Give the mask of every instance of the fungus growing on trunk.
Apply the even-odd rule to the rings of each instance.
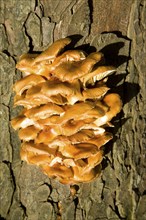
[[[24,77],[15,83],[14,88],[16,95],[14,101],[15,106],[20,105],[24,107],[23,111],[16,118],[12,119],[11,123],[14,129],[19,131],[19,136],[22,142],[21,151],[20,155],[22,160],[40,167],[44,173],[50,177],[57,178],[61,183],[68,184],[77,184],[81,182],[87,182],[92,180],[101,173],[101,164],[104,154],[103,146],[113,138],[112,134],[106,131],[106,127],[111,126],[110,121],[114,117],[120,112],[122,105],[119,95],[114,93],[108,93],[109,89],[106,85],[107,77],[111,74],[115,72],[115,68],[111,66],[103,66],[97,65],[103,58],[103,54],[98,52],[91,53],[87,56],[85,52],[80,50],[70,50],[63,52],[64,47],[72,41],[68,38],[58,40],[54,43],[45,51],[39,55],[35,54],[28,54],[22,55],[16,66],[22,72]]]

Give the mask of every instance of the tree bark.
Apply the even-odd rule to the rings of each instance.
[[[132,220],[146,220],[146,177],[145,168],[146,164],[145,155],[145,149],[146,145],[145,140],[146,135],[145,130],[145,114],[146,110],[145,99],[146,90],[145,86],[146,40],[146,0],[140,0],[43,0],[0,0],[0,25],[1,41],[0,46],[1,52],[0,56],[1,62],[1,108],[0,112],[1,120],[1,142],[0,165],[0,176],[1,180],[0,189],[1,193],[0,200],[0,211],[1,219],[14,220],[55,220],[60,218],[63,220],[104,220],[108,219],[117,220],[121,219]],[[13,83],[21,77],[21,73],[15,69],[15,65],[20,55],[29,52],[45,50],[49,44],[58,39],[67,36],[71,36],[76,43],[75,47],[79,47],[84,49],[88,53],[96,50],[104,52],[107,63],[117,66],[117,73],[109,78],[109,84],[112,89],[121,95],[123,103],[123,108],[121,114],[112,121],[115,126],[113,130],[114,136],[113,142],[107,145],[103,162],[103,166],[102,175],[90,183],[83,183],[76,186],[77,193],[73,196],[68,185],[62,185],[58,181],[50,179],[45,175],[36,167],[32,165],[28,165],[20,160],[19,149],[20,151],[20,141],[16,133],[11,127],[9,121],[18,114],[20,108],[13,108],[13,93],[12,89]]]

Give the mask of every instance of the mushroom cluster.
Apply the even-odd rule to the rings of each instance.
[[[113,126],[109,121],[120,112],[122,104],[119,95],[114,93],[107,93],[109,89],[106,85],[107,76],[115,72],[115,68],[111,66],[105,66],[103,54],[99,52],[95,52],[88,55],[84,52],[80,50],[71,50],[63,51],[66,45],[71,42],[71,38],[64,38],[55,42],[46,50],[40,54],[25,54],[20,57],[20,61],[17,63],[16,68],[23,72],[23,78],[16,82],[14,86],[14,90],[16,94],[14,100],[14,105],[24,107],[20,115],[11,120],[12,127],[19,132],[19,136],[22,142],[21,149],[21,159],[28,163],[37,165],[42,169],[44,173],[53,178],[57,178],[61,183],[68,184],[76,184],[82,182],[86,182],[90,181],[100,174],[101,168],[101,162],[104,154],[103,147],[106,143],[112,139],[112,134],[106,131],[106,127]]]

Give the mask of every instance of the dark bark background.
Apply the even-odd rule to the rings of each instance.
[[[145,169],[146,165],[145,154],[146,145],[145,141],[146,135],[145,131],[146,99],[146,84],[145,80],[146,76],[146,0],[0,0],[0,34],[1,94],[1,107],[0,111],[1,121],[1,140],[0,163],[0,211],[1,219],[14,220],[57,220],[60,211],[62,214],[62,220],[104,220],[108,219],[115,220],[123,219],[130,220],[146,220],[146,173]],[[79,46],[88,52],[101,50],[105,55],[107,63],[117,66],[117,73],[109,78],[109,85],[117,92],[121,95],[123,102],[123,109],[120,115],[112,121],[116,127],[112,130],[115,136],[113,141],[106,146],[106,154],[103,161],[103,168],[102,175],[91,183],[81,184],[77,187],[77,195],[71,196],[69,185],[63,185],[54,180],[51,180],[40,171],[37,167],[21,162],[19,154],[20,144],[17,134],[11,127],[9,123],[12,117],[18,114],[19,109],[13,108],[13,96],[12,87],[13,83],[21,77],[21,73],[15,69],[15,65],[20,55],[27,52],[44,50],[52,41],[74,34],[73,38],[76,43],[75,47]]]

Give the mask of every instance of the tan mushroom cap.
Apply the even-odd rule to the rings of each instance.
[[[84,142],[91,138],[95,137],[93,136],[95,135],[93,130],[87,130],[83,129],[74,134],[68,137],[69,141],[74,144]]]
[[[14,86],[14,90],[16,93],[16,94],[21,96],[24,91],[29,89],[34,86],[38,84],[46,81],[42,76],[31,74],[33,75],[29,75],[23,78],[16,82]]]
[[[27,141],[34,140],[37,136],[40,130],[40,129],[36,127],[33,125],[29,126],[28,126],[24,128],[19,130],[18,135],[19,133],[19,138],[24,141]]]
[[[32,118],[34,120],[44,119],[50,117],[52,115],[59,115],[63,113],[64,113],[64,112],[63,108],[53,103],[49,103],[44,105],[43,105],[32,108],[25,111],[24,115],[29,118]]]
[[[52,177],[56,177],[62,179],[60,178],[68,179],[73,177],[73,173],[72,169],[65,166],[66,165],[61,165],[58,163],[57,163],[52,166],[43,165],[41,166],[43,170],[47,175],[51,177],[52,175]]]
[[[78,97],[81,97],[81,95],[78,88],[74,87],[70,83],[66,82],[64,83],[57,81],[59,82],[50,81],[46,81],[48,82],[41,83],[27,90],[26,95],[26,99],[38,99],[38,100],[42,98],[47,100],[48,99],[53,102],[57,102],[59,101],[62,102],[58,104],[64,104],[63,99],[63,97],[67,100],[70,96],[74,96],[75,95],[77,97],[76,100],[74,101],[78,101],[79,98]],[[59,99],[62,95],[62,100],[60,101]]]
[[[90,121],[85,119],[86,120],[80,120],[76,121],[70,120],[68,121],[64,124],[60,126],[58,126],[60,125],[56,122],[59,121],[60,116],[51,116],[50,118],[42,119],[36,122],[40,125],[41,128],[45,128],[45,126],[49,126],[52,127],[54,132],[59,135],[64,135],[69,137],[84,129],[88,130],[91,129],[97,134],[102,134],[105,130],[105,129],[100,127],[95,124],[94,125],[94,120],[96,123],[96,120],[91,118],[91,120]],[[92,122],[93,120],[93,124]]]
[[[112,74],[116,71],[115,67],[109,66],[100,66],[98,67],[94,70],[94,71],[87,74],[81,77],[80,79],[84,86],[88,83],[88,84],[92,84],[96,82],[97,81],[99,81]]]
[[[61,96],[60,94],[52,96],[49,97],[44,94],[38,92],[28,97],[16,95],[14,99],[14,105],[17,106],[23,106],[28,109],[38,106],[43,105],[41,104],[46,104],[50,102],[54,103],[58,105],[65,105],[67,103],[67,99]]]
[[[42,144],[37,144],[32,141],[28,142],[24,142],[22,145],[22,147],[23,147],[28,151],[32,151],[30,152],[41,154],[46,154],[55,156],[56,154],[56,149],[54,148],[50,148],[47,144],[41,143]]]
[[[122,103],[119,95],[114,93],[112,93],[107,95],[106,95],[103,100],[105,104],[109,107],[109,109],[104,116],[100,118],[95,120],[94,122],[97,126],[101,126],[107,123],[108,122],[120,112],[122,107]]]
[[[81,50],[69,50],[65,52],[57,57],[56,58],[52,64],[53,67],[54,65],[54,68],[64,62],[80,61],[85,59],[86,57],[85,52]]]
[[[73,89],[71,87],[70,89],[70,84],[68,83],[64,83],[60,82],[56,83],[52,82],[46,82],[48,83],[44,83],[42,86],[42,93],[46,94],[47,96],[51,96],[60,94],[66,96],[67,96],[73,93]]]
[[[80,103],[76,103],[68,108],[65,113],[61,116],[58,122],[58,123],[62,123],[61,124],[66,122],[72,119],[77,120],[83,120],[87,118],[98,117],[103,116],[104,114],[104,110],[98,106],[94,106],[96,105],[92,102],[78,102]]]
[[[54,130],[57,134],[58,132],[58,135],[62,135],[69,136],[74,134],[80,130],[81,130],[82,126],[83,128],[84,123],[82,120],[78,121],[74,123],[73,123],[70,121],[66,122],[64,125],[60,126],[57,125],[57,122],[55,126],[54,124]]]
[[[85,60],[84,59],[81,65],[81,70],[85,72],[85,73],[89,73],[93,68],[95,64],[102,60],[104,56],[103,55],[101,52],[95,52],[91,53],[87,56]],[[82,77],[81,74],[80,77]]]
[[[69,145],[67,142],[66,146],[64,145],[61,146],[63,147],[59,147],[59,150],[62,154],[63,155],[70,158],[70,157],[75,159],[74,160],[85,158],[87,158],[91,156],[92,155],[96,154],[100,149],[100,147],[104,145],[112,139],[113,137],[111,133],[105,132],[107,133],[101,134],[103,135],[98,135],[85,141],[86,142],[81,142],[77,144],[74,144],[74,145],[70,143]]]
[[[39,119],[38,122],[40,125],[44,127],[45,126],[49,126],[56,125],[57,124],[57,120],[61,117],[58,115],[53,115],[44,119]]]
[[[98,134],[96,134],[97,132],[93,130],[83,130],[83,129],[74,134],[69,136],[65,135],[59,135],[57,136],[53,139],[48,142],[47,140],[47,142],[49,147],[57,147],[55,146],[61,147],[65,147],[67,145],[77,144],[88,141],[88,140],[91,141],[88,139],[91,139],[95,137],[95,135],[98,137],[99,141],[100,144],[98,144],[98,146],[101,145],[101,143],[102,141],[104,145],[108,140],[112,139],[111,138],[111,134],[106,133],[106,138],[104,135],[105,130],[103,129],[102,133]],[[100,136],[103,135],[103,137]],[[97,145],[97,143],[95,144]]]
[[[53,140],[56,136],[60,135],[60,134],[57,130],[56,128],[56,130],[49,126],[45,126],[47,127],[39,133],[35,140],[36,143],[48,143]]]
[[[89,55],[81,62],[82,61],[76,62],[64,62],[55,68],[53,72],[53,76],[57,77],[58,78],[62,81],[67,81],[71,82],[75,80],[76,79],[78,79],[83,76],[87,74],[92,70],[94,65],[102,59],[103,55],[100,53],[94,52]]]
[[[32,63],[34,59],[35,58],[39,55],[37,54],[23,54],[20,58],[19,62],[16,64],[16,68],[23,72],[24,74],[25,72],[24,76],[26,76],[30,74],[36,74],[38,70],[38,66],[33,66],[32,68]]]
[[[55,146],[59,147],[62,147],[68,145],[66,144],[70,145],[71,143],[67,137],[62,135],[59,135],[56,137],[48,143],[48,146],[52,148],[57,147]]]
[[[76,166],[71,167],[67,167],[64,165],[56,164],[51,167],[46,165],[43,165],[41,166],[43,170],[48,176],[57,177],[57,178],[60,182],[64,184],[68,184],[72,185],[77,184],[83,182],[89,182],[94,179],[98,176],[100,175],[101,171],[101,165],[96,166],[94,169],[89,170],[86,172],[85,173],[84,167]]]
[[[46,60],[50,60],[50,61],[54,60],[64,47],[70,43],[71,41],[71,39],[69,38],[63,38],[61,39],[60,39],[56,41],[51,45],[47,48],[49,49],[47,49],[34,59],[33,64],[37,64],[35,63],[40,62]]]
[[[88,172],[84,173],[84,166],[83,168],[78,166],[73,167],[74,175],[74,179],[72,180],[72,184],[74,184],[84,182],[89,182],[94,179],[98,176],[100,175],[101,171],[101,165],[97,165],[97,166],[93,168],[95,169],[90,169]]]
[[[68,122],[63,125],[58,129],[59,133],[58,134],[60,133],[62,135],[68,136],[68,138],[73,137],[75,137],[80,136],[81,138],[81,133],[79,136],[78,133],[83,131],[83,130],[87,131],[92,130],[94,133],[94,135],[99,135],[104,133],[105,131],[106,130],[102,127],[97,126],[94,122],[92,123],[86,123],[86,119],[85,121],[83,120],[78,120],[80,121],[73,122],[73,125],[72,122]],[[53,125],[53,126],[57,133],[57,131],[56,126]],[[106,124],[106,127],[111,126],[111,125]],[[86,138],[86,135],[85,134],[82,136]],[[94,120],[93,118],[92,120],[96,122],[95,118]],[[42,123],[41,126],[43,126]],[[75,141],[76,137],[75,139],[73,138]]]
[[[86,141],[87,143],[96,145],[98,148],[99,149],[113,138],[113,135],[109,132],[104,132],[103,134],[99,135],[95,135],[93,138],[89,139]]]
[[[34,164],[38,166],[40,166],[44,164],[48,165],[49,164],[50,164],[52,160],[52,156],[51,156],[44,154],[45,155],[41,154],[43,155],[38,155],[28,156],[28,161],[30,164]]]
[[[79,50],[69,50],[60,55],[55,58],[57,59],[51,60],[53,61],[49,64],[47,60],[46,59],[46,64],[43,60],[44,64],[42,64],[46,67],[46,71],[45,71],[42,73],[41,74],[47,78],[50,79],[50,72],[52,75],[53,70],[55,70],[57,66],[61,65],[63,63],[75,62],[83,60],[86,57],[84,52]]]
[[[62,154],[63,156],[71,158],[75,158],[73,159],[75,160],[83,158],[87,158],[91,156],[92,155],[96,154],[96,153],[98,150],[97,146],[93,144],[85,143],[78,143],[80,144],[71,145],[67,145],[64,147],[60,147],[59,150]]]
[[[53,125],[47,125],[45,126],[44,124],[44,128],[35,139],[36,143],[44,143],[42,142],[48,143],[50,142],[59,135],[62,135],[67,136],[67,137],[72,135],[79,131],[83,127],[84,123],[83,121],[80,121],[73,125],[73,126],[69,124],[69,123],[68,121],[65,125],[61,126],[58,124],[51,126]],[[41,125],[42,127],[42,124]]]
[[[106,94],[109,89],[109,88],[105,86],[101,86],[103,87],[94,88],[83,90],[83,96],[85,100],[88,99],[100,99]]]
[[[101,150],[99,151],[95,154],[90,156],[90,157],[87,158],[87,165],[88,163],[87,167],[93,168],[101,163],[103,159],[104,152]]]
[[[22,115],[18,116],[15,118],[11,120],[11,124],[14,129],[16,130],[20,128],[27,128],[25,127],[33,125],[36,123],[31,119],[29,119],[24,116],[25,115]]]
[[[20,61],[17,63],[16,68],[20,70],[24,73],[24,76],[26,76],[30,74],[35,74],[42,75],[46,76],[50,78],[49,73],[51,70],[51,64],[54,60],[56,57],[65,46],[71,42],[71,39],[67,38],[65,38],[57,41],[51,45],[50,45],[48,49],[39,55],[37,54],[25,54],[20,57]],[[47,62],[47,63],[45,62],[46,60]]]
[[[46,154],[37,154],[36,152],[30,151],[26,149],[24,148],[26,147],[22,147],[20,152],[21,160],[28,162],[26,163],[34,164],[38,166],[42,165],[43,164],[48,164],[46,165],[50,164],[50,163],[52,160],[53,156],[45,153]]]
[[[75,121],[75,122],[72,120],[69,121],[62,125],[62,130],[61,128],[60,133],[63,135],[70,136],[76,133],[85,127],[85,122],[83,120]]]
[[[108,118],[108,122],[109,121],[118,114],[121,110],[122,106],[122,102],[119,95],[114,93],[112,93],[107,95],[106,95],[103,100],[110,108],[110,109],[106,114]]]

